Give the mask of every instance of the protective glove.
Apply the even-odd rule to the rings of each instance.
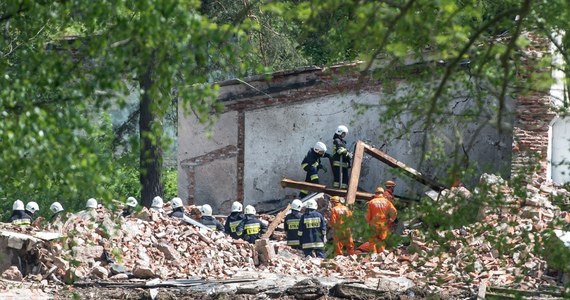
[[[351,160],[353,157],[353,153],[352,152],[348,152],[348,155],[347,155]]]

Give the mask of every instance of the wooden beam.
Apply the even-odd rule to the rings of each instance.
[[[406,175],[425,185],[426,185],[438,192],[450,188],[424,175],[420,172],[395,159],[384,152],[380,150],[370,146],[363,143],[364,147],[364,151],[368,154],[381,161],[389,166],[393,168],[401,169],[404,173]]]
[[[349,205],[354,203],[356,199],[362,161],[364,153],[365,144],[359,140],[356,145],[354,153],[351,171],[346,198],[346,203]]]
[[[288,204],[287,207],[277,214],[275,218],[268,227],[268,228],[267,232],[263,234],[261,238],[263,239],[267,239],[271,236],[274,231],[283,220],[290,209],[292,204]]]
[[[285,178],[281,180],[281,185],[284,189],[286,187],[291,188],[307,190],[313,192],[322,192],[332,196],[337,196],[346,197],[347,193],[347,190],[341,189],[328,188],[325,185],[310,183],[302,181],[297,181]],[[356,191],[356,199],[362,199],[367,200],[373,198],[374,194],[365,192],[360,192]]]

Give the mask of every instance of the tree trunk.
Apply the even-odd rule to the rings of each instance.
[[[147,207],[151,206],[152,200],[155,196],[159,196],[163,197],[163,186],[161,172],[162,170],[163,156],[161,145],[161,138],[162,130],[155,126],[162,126],[160,120],[156,121],[156,116],[152,110],[152,97],[150,91],[153,85],[153,75],[155,64],[154,55],[151,55],[147,68],[139,79],[140,89],[144,92],[141,96],[140,107],[139,127],[140,141],[140,182],[142,187],[141,194],[141,204]]]

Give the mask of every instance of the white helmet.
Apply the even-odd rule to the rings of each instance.
[[[256,213],[256,212],[255,208],[251,205],[247,205],[245,208],[245,214],[248,215],[255,215]]]
[[[312,200],[308,200],[305,204],[305,207],[309,209],[314,209],[314,210],[318,209],[318,205],[316,201],[314,199],[310,199]]]
[[[26,210],[32,213],[33,214],[40,209],[37,203],[33,201],[31,201],[26,204]]]
[[[243,206],[240,202],[236,201],[232,203],[231,212],[242,212],[243,210]]]
[[[13,209],[14,211],[18,210],[23,211],[24,209],[24,205],[23,201],[22,201],[18,199],[19,200],[14,201],[13,205]]]
[[[163,207],[163,199],[159,196],[157,196],[153,198],[151,207],[154,208],[159,208],[159,209]]]
[[[88,199],[86,204],[86,208],[91,208],[96,209],[98,205],[97,200],[93,198],[89,198],[91,199]]]
[[[126,203],[126,205],[132,207],[136,207],[138,205],[138,201],[133,197],[128,197]]]
[[[302,209],[303,205],[302,201],[298,199],[296,199],[292,201],[291,205],[291,209],[295,211],[300,211]]]
[[[210,205],[208,204],[206,204],[201,206],[200,210],[202,214],[202,216],[212,216],[212,209]]]
[[[327,151],[327,148],[325,144],[319,141],[320,142],[317,142],[313,148],[315,152],[323,152],[323,153]]]
[[[59,202],[55,202],[51,204],[50,209],[54,214],[60,212],[64,210],[62,206]]]
[[[343,133],[348,133],[348,129],[345,125],[341,125],[339,126],[338,126],[335,133],[338,135],[341,135]]]
[[[174,209],[178,208],[183,207],[183,202],[181,198],[177,197],[176,197],[171,200],[171,203],[173,209]]]

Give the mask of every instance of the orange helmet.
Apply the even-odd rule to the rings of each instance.
[[[335,203],[340,203],[341,201],[340,197],[338,196],[332,196],[330,199],[331,202],[337,204]]]
[[[387,180],[389,181],[386,181],[385,186],[388,187],[395,187],[396,185],[397,184],[393,181],[391,180]]]

